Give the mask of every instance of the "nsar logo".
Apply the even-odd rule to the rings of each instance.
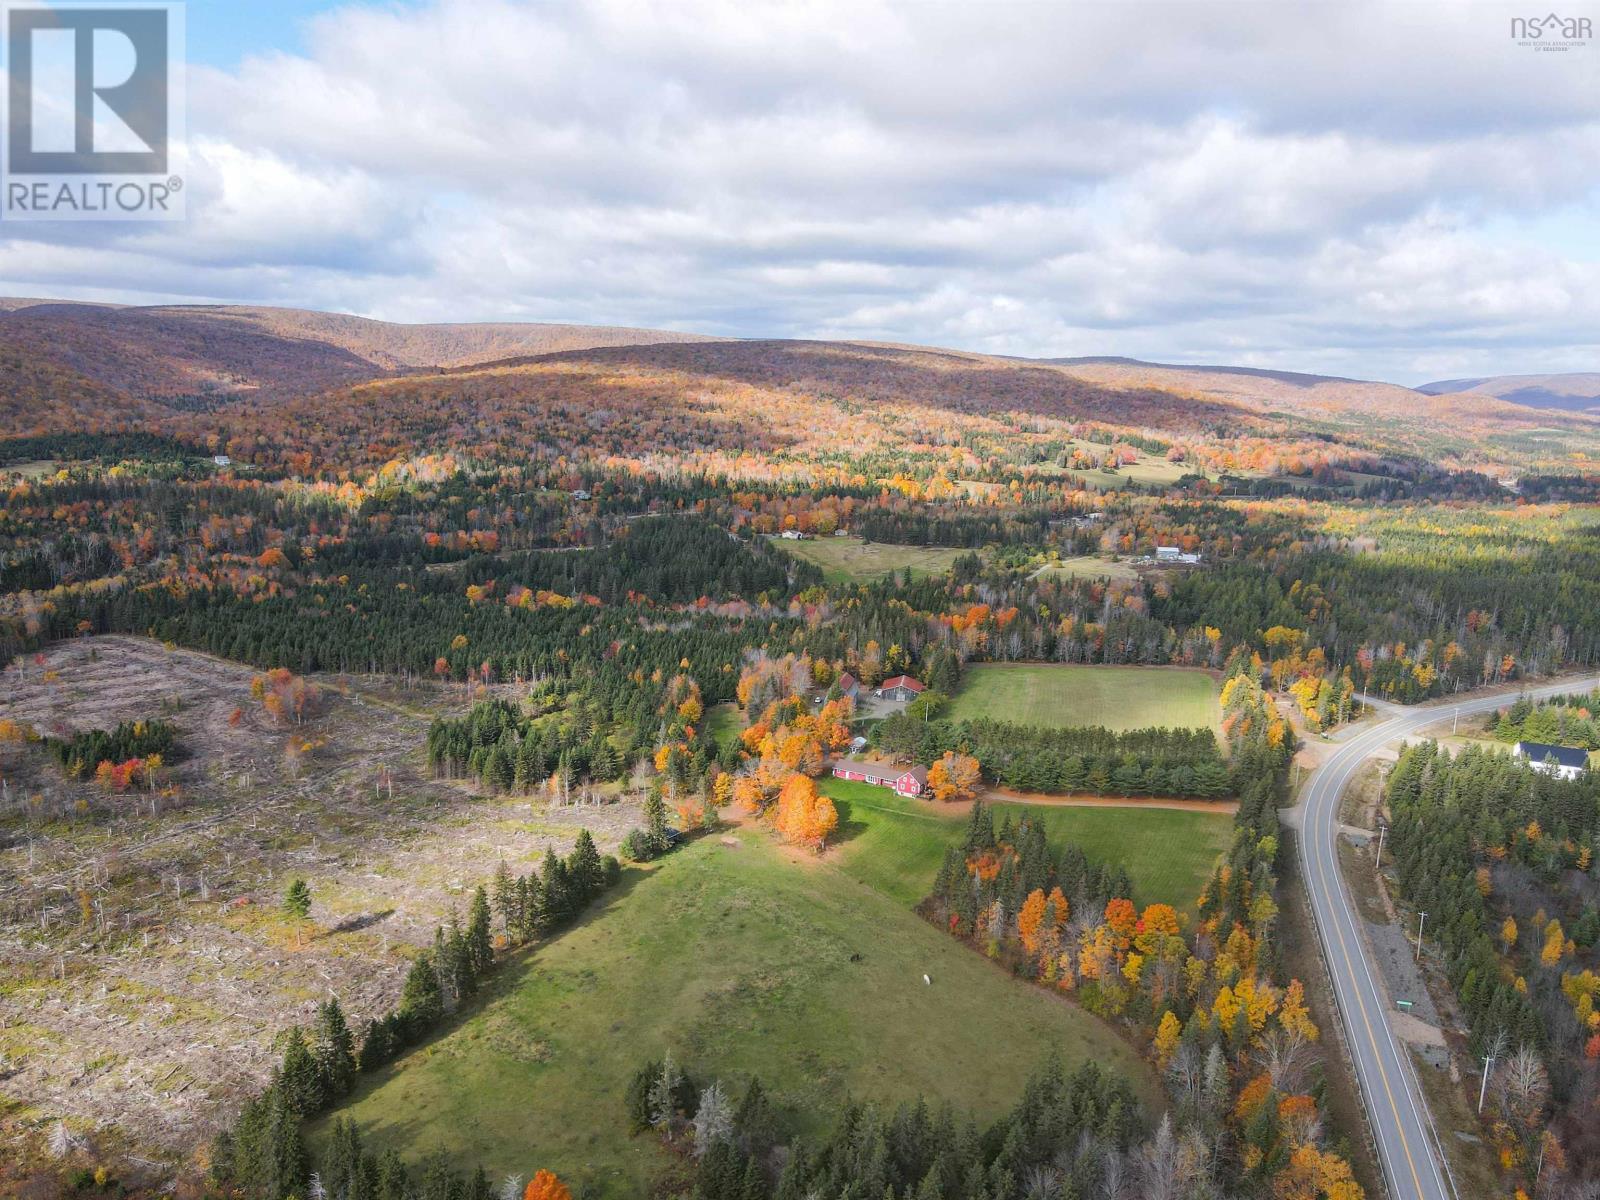
[[[1592,36],[1592,20],[1588,17],[1566,17],[1553,12],[1543,16],[1519,17],[1511,19],[1511,37],[1521,45],[1544,51],[1565,51],[1586,46]]]
[[[117,5],[14,3],[6,5],[6,143],[0,175],[0,220],[170,220],[184,217],[183,176],[175,160],[183,148],[183,7],[177,3]]]

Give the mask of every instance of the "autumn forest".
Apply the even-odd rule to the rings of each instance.
[[[1496,1195],[1587,1196],[1600,1180],[1600,799],[1593,778],[1547,779],[1507,755],[1519,741],[1596,749],[1592,679],[1600,661],[1600,422],[1481,399],[1430,397],[1376,420],[1371,384],[1227,394],[1166,376],[853,343],[739,342],[577,328],[404,336],[309,314],[47,305],[0,314],[0,780],[0,1143],[15,1147],[0,1193],[345,1200],[657,1195],[719,1200],[1358,1199],[1382,1188],[1297,889],[1289,809],[1306,772],[1364,720],[1499,688],[1504,709],[1406,748],[1377,789],[1394,857],[1394,903],[1435,912],[1439,1042],[1468,1066],[1498,1056],[1470,1132]],[[990,1030],[939,1012],[918,1019],[953,1054],[978,1037],[1012,1043],[971,1090],[888,1087],[894,1003],[938,1005],[946,978],[979,967]],[[809,1000],[869,988],[879,952],[822,923],[832,897],[919,958],[894,977],[912,996],[811,1024]],[[725,961],[672,938],[684,905],[656,900],[689,874],[727,904],[695,918],[727,940]],[[589,1007],[613,1023],[615,1062],[568,1054],[557,1031]],[[630,1007],[622,976],[671,972],[689,959],[694,983]],[[152,1048],[93,1048],[92,1031],[111,1019],[154,1030]],[[1586,672],[1591,684],[1536,706],[1522,690]],[[788,942],[768,903],[810,888]],[[177,1044],[237,1046],[229,1074]],[[739,1022],[791,1028],[791,1059]],[[117,1090],[147,1094],[144,1124],[116,1112]],[[189,989],[228,963],[231,999]],[[993,691],[1026,685],[1049,702],[1008,706]],[[560,1105],[528,1128],[514,1124],[521,1104]],[[1174,679],[1193,684],[1199,708],[1179,711]],[[181,1130],[156,1133],[166,1104],[182,1106]]]

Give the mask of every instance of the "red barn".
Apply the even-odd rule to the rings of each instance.
[[[832,774],[837,778],[890,788],[901,795],[913,797],[922,795],[925,790],[927,781],[927,770],[921,767],[902,768],[891,764],[872,763],[860,760],[839,760],[832,765]]]
[[[907,796],[921,796],[926,790],[928,773],[926,769],[916,765],[902,773],[895,781],[894,788],[899,794]]]
[[[912,677],[902,674],[884,680],[877,691],[877,695],[881,698],[898,701],[909,701],[925,690],[924,685]]]

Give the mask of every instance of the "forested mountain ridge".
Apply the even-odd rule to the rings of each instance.
[[[1461,380],[1458,386],[1437,383],[1414,389],[1386,382],[1225,366],[1177,365],[1104,358],[1060,360],[1060,368],[1079,378],[1119,387],[1152,387],[1188,390],[1202,396],[1227,400],[1264,412],[1290,413],[1337,422],[1404,419],[1443,428],[1460,422],[1478,433],[1492,428],[1533,429],[1563,420],[1555,413],[1529,411],[1526,405],[1494,389],[1469,386],[1489,381]],[[1567,405],[1575,410],[1585,406]]]
[[[1516,404],[1541,409],[1600,412],[1600,371],[1578,373],[1507,375],[1442,381],[1419,385],[1417,391],[1432,395],[1447,393],[1470,393],[1492,396]]]
[[[732,340],[637,328],[505,323],[407,325],[293,309],[238,306],[119,306],[16,299],[0,303],[0,421],[15,435],[141,429],[195,442],[250,444],[277,437],[277,427],[310,421],[369,422],[373,412],[419,405],[447,410],[437,427],[474,428],[473,444],[521,454],[527,444],[499,428],[504,422],[547,425],[575,384],[589,393],[582,405],[604,419],[607,396],[620,386],[637,406],[660,409],[659,419],[705,409],[705,397],[756,388],[771,406],[798,411],[797,428],[836,430],[841,440],[872,440],[884,411],[935,410],[934,424],[962,415],[1017,429],[1037,420],[1082,422],[1194,443],[1254,437],[1348,454],[1389,455],[1490,472],[1577,469],[1600,453],[1600,417],[1538,410],[1480,393],[1434,396],[1394,385],[1244,368],[1180,367],[1118,359],[1030,360],[916,346],[772,339]],[[407,448],[432,452],[444,443],[426,436]],[[401,413],[401,425],[415,426],[418,416]]]
[[[0,357],[26,363],[34,374],[66,372],[80,378],[78,403],[67,410],[74,416],[103,417],[91,403],[97,397],[114,409],[119,398],[154,399],[188,408],[256,393],[271,398],[309,394],[395,373],[465,365],[520,355],[624,343],[692,338],[696,335],[628,328],[533,323],[399,324],[340,314],[250,306],[119,306],[18,299],[0,302]],[[35,428],[23,406],[16,413],[23,429]]]

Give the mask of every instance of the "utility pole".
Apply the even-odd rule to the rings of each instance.
[[[1481,1115],[1486,1095],[1487,1082],[1496,1056],[1491,1053],[1484,1057],[1484,1068],[1477,1111]]]
[[[1454,710],[1452,726],[1452,737],[1457,733],[1460,712],[1460,708],[1458,705]]]
[[[1419,928],[1417,938],[1417,942],[1415,959],[1420,963],[1420,954],[1423,943],[1423,932],[1425,925],[1425,921],[1428,914],[1426,911],[1419,911]]]
[[[1387,822],[1380,821],[1377,849],[1375,859],[1375,870],[1381,871],[1381,859],[1384,840],[1387,828]]]

